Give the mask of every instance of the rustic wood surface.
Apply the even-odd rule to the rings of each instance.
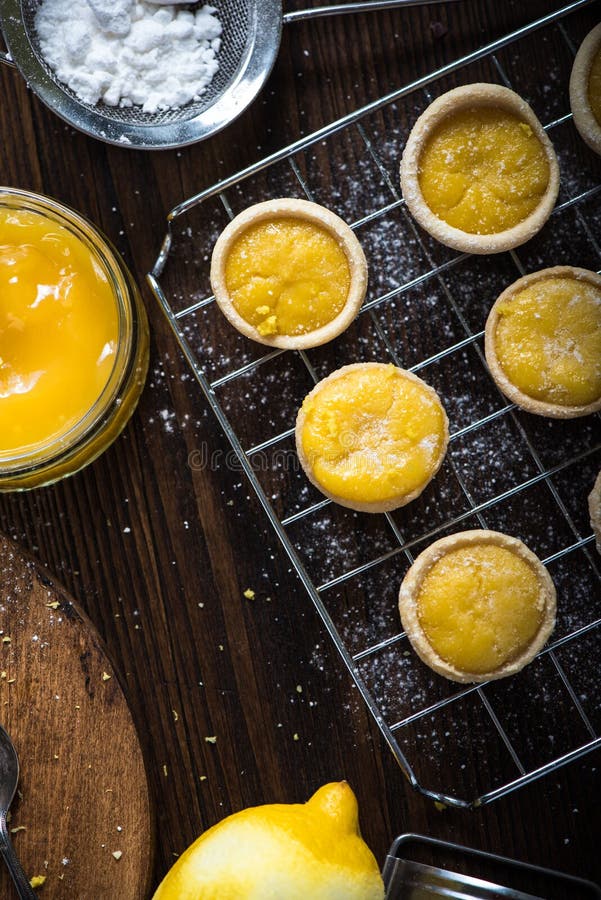
[[[395,835],[412,830],[601,880],[599,757],[598,752],[478,811],[440,810],[410,788],[366,710],[240,472],[225,463],[229,446],[187,371],[170,330],[143,282],[157,254],[167,211],[177,202],[267,154],[427,71],[560,6],[560,2],[466,0],[460,3],[295,24],[285,28],[278,61],[262,96],[235,124],[209,142],[179,151],[144,153],[106,146],[78,134],[46,110],[13,69],[0,71],[0,183],[52,195],[90,217],[119,248],[143,288],[153,334],[150,376],[138,410],[121,439],[88,470],[51,488],[0,497],[0,529],[37,557],[76,598],[99,631],[123,679],[145,757],[159,837],[151,880],[156,885],[173,860],[202,830],[235,810],[258,803],[302,801],[325,781],[347,778],[358,796],[363,834],[381,862]],[[540,85],[539,98],[564,97],[548,46],[532,40],[527,60],[505,59],[516,84]],[[469,755],[469,726],[458,746],[440,748],[442,766],[482,765]],[[213,469],[189,467],[189,455],[203,447],[216,456]],[[601,17],[598,3],[572,21],[582,35]],[[579,176],[593,163],[573,162]],[[251,602],[242,595],[249,586],[257,595]],[[118,896],[111,890],[96,895],[97,900]]]
[[[142,900],[146,896],[153,846],[150,799],[142,754],[133,721],[119,681],[94,626],[67,594],[53,583],[44,567],[22,555],[13,541],[0,536],[0,669],[0,702],[3,724],[17,747],[21,773],[18,795],[13,803],[9,825],[13,843],[26,874],[46,876],[44,893],[59,900],[89,900],[112,896],[130,900]],[[8,898],[14,893],[7,869],[0,867],[0,896]]]

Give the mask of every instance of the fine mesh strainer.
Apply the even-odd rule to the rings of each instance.
[[[244,111],[260,91],[272,68],[279,48],[282,23],[327,15],[444,2],[444,0],[370,0],[304,10],[283,15],[281,0],[214,0],[223,27],[222,48],[218,55],[219,69],[201,99],[178,109],[165,110],[150,114],[142,112],[141,107],[119,108],[99,103],[93,106],[82,101],[66,86],[58,81],[41,54],[35,26],[35,13],[42,0],[0,0],[0,25],[9,53],[0,53],[0,60],[18,68],[30,87],[46,105],[72,126],[91,136],[109,143],[131,148],[160,149],[180,147],[203,140],[225,127]],[[190,3],[192,9],[200,4]]]

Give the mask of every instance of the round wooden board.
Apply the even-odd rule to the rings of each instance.
[[[22,555],[13,543],[0,536],[0,720],[16,744],[21,770],[19,795],[14,801],[9,826],[16,851],[28,876],[45,875],[47,879],[38,894],[49,900],[140,900],[147,895],[152,861],[152,827],[147,783],[140,746],[123,692],[94,627],[63,590],[54,585],[43,568]],[[17,896],[5,868],[0,865],[0,897],[6,900]]]

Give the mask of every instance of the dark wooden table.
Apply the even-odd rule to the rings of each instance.
[[[262,97],[236,123],[208,142],[180,151],[147,153],[109,147],[78,134],[46,110],[12,69],[0,72],[0,183],[53,195],[94,220],[122,252],[143,289],[152,328],[152,354],[149,378],[139,408],[125,433],[101,459],[79,475],[53,487],[0,498],[0,529],[33,553],[73,592],[98,628],[123,676],[144,751],[157,819],[156,884],[179,853],[205,828],[241,807],[268,802],[299,802],[326,781],[347,778],[358,796],[363,834],[381,863],[395,835],[409,830],[448,839],[600,880],[600,757],[596,753],[478,811],[440,810],[410,788],[366,710],[257,503],[238,472],[222,464],[211,470],[191,470],[188,455],[202,446],[226,456],[228,444],[187,372],[170,329],[143,283],[164,232],[164,215],[175,203],[337,117],[561,4],[547,0],[466,0],[460,3],[295,24],[285,28],[278,61]],[[548,77],[553,64],[542,49],[527,62],[537,81],[565,91]],[[582,13],[582,28],[599,20],[598,4]],[[242,593],[250,586],[257,594],[251,603]]]

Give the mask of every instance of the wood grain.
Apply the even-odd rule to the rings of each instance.
[[[363,833],[381,863],[394,836],[408,829],[601,879],[598,837],[601,827],[600,753],[589,757],[477,812],[440,811],[411,790],[362,704],[254,497],[227,456],[228,445],[189,375],[162,314],[146,290],[145,297],[153,331],[150,377],[138,411],[124,434],[93,466],[61,484],[31,493],[0,496],[0,528],[38,557],[66,586],[94,622],[122,674],[146,760],[160,835],[152,881],[156,885],[174,859],[200,832],[230,812],[256,803],[303,801],[323,782],[346,777],[358,795]],[[140,285],[158,253],[168,211],[174,204],[336,118],[560,5],[559,0],[471,1],[285,26],[278,60],[262,96],[233,125],[210,141],[179,151],[144,153],[106,146],[72,131],[45,108],[12,69],[0,71],[0,183],[51,194],[91,218],[112,240],[132,268]],[[525,91],[535,84],[536,111],[563,112],[561,82],[554,77],[554,49],[533,37],[522,60],[508,48],[498,58]],[[505,278],[501,259],[490,270],[490,285],[483,294],[468,265],[449,270],[447,281],[475,330],[495,287]],[[459,744],[448,742],[436,760],[418,753],[420,772],[426,780],[487,766],[471,752],[469,719],[462,720]],[[424,357],[441,332],[430,315],[406,322],[391,314],[391,334],[412,361]],[[590,158],[573,139],[566,124],[563,169],[577,187],[598,177]],[[404,131],[409,110],[400,106],[395,118],[375,115],[372,126],[389,152],[386,165],[396,168],[401,146],[385,137]],[[562,253],[577,252],[580,264],[599,267],[577,221],[565,229]],[[569,36],[576,42],[600,19],[598,2],[565,23]],[[340,164],[324,165],[325,150],[312,168],[323,175],[324,197],[339,173]],[[349,361],[350,345],[323,353],[322,369]],[[462,499],[449,490],[440,507],[430,504],[438,523]],[[544,440],[559,447],[582,438],[568,427]],[[189,454],[207,448],[214,465],[193,469]],[[441,391],[458,381],[450,360],[439,372]],[[449,87],[465,78],[494,76],[477,67],[447,79]],[[474,401],[480,414],[487,414],[488,395],[481,379]],[[260,180],[235,202],[242,204],[263,198]],[[222,222],[217,203],[207,214],[207,231]],[[588,219],[601,225],[598,196],[589,203]],[[427,513],[425,504],[407,511],[402,526]],[[210,241],[196,240],[193,249],[199,258],[210,252]],[[256,418],[242,407],[241,420],[246,429],[256,428]],[[357,601],[350,595],[339,600],[343,612]],[[213,343],[222,364],[229,346]],[[248,586],[257,592],[253,602],[242,596]],[[471,371],[478,372],[478,356],[470,354]],[[537,246],[525,263],[536,266]],[[391,570],[388,589],[402,573]],[[590,603],[600,603],[593,583]],[[424,303],[434,299],[424,288]]]
[[[0,535],[0,703],[2,722],[16,746],[20,764],[19,792],[12,806],[9,826],[16,851],[28,876],[45,875],[44,896],[67,900],[77,897],[83,900],[141,900],[146,896],[152,853],[151,813],[145,772],[139,743],[119,681],[92,623],[34,561],[26,559],[10,541]],[[0,896],[8,900],[17,894],[3,865],[0,869]]]

